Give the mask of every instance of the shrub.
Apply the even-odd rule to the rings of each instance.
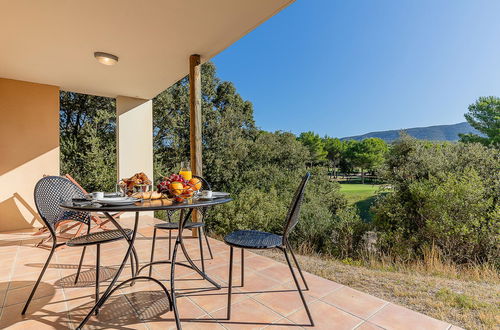
[[[300,171],[283,171],[275,170],[273,176],[265,180],[263,184],[246,187],[232,194],[233,202],[215,208],[210,212],[209,230],[218,235],[224,235],[234,230],[241,229],[253,229],[282,234],[285,218],[295,191],[304,172]],[[301,211],[300,221],[291,234],[290,238],[293,244],[309,251],[331,253],[333,248],[332,233],[336,214],[345,208],[348,203],[339,191],[339,184],[328,180],[323,170],[315,169],[307,188]],[[268,172],[269,168],[262,168]]]
[[[362,220],[355,208],[349,207],[341,210],[336,214],[332,222],[331,231],[332,241],[331,254],[341,258],[346,258],[354,256],[358,258],[364,250],[363,241],[364,236],[371,226]]]
[[[489,149],[478,144],[446,143],[433,143],[415,140],[405,137],[396,143],[390,152],[383,177],[393,186],[393,192],[379,197],[373,209],[376,228],[380,233],[380,247],[392,255],[404,260],[421,257],[425,248],[435,244],[445,259],[460,263],[477,262],[498,262],[499,231],[499,154],[497,150]]]

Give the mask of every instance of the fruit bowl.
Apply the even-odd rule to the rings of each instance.
[[[120,182],[117,186],[117,192],[118,192],[124,196],[131,196],[138,193],[143,193],[150,192],[153,190],[153,186],[150,184],[137,184],[132,186],[130,185],[128,186],[122,182]]]
[[[178,174],[173,174],[168,177],[163,178],[163,179],[157,186],[158,192],[164,194],[165,194],[169,197],[174,198],[176,202],[182,202],[186,200],[192,199],[201,189],[201,181],[197,178],[193,178],[189,181],[184,179],[185,178]]]
[[[188,188],[184,188],[180,189],[170,188],[168,191],[169,195],[173,197],[174,198],[176,202],[183,202],[184,200],[188,200],[192,199],[195,193],[195,191],[190,187]]]

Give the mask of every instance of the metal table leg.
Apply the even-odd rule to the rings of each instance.
[[[128,237],[123,229],[116,221],[112,221],[124,236],[129,244],[127,251],[119,268],[107,289],[79,325],[76,329],[82,329],[89,319],[106,301],[114,292],[126,283],[141,279],[150,280],[158,284],[163,289],[166,294],[170,304],[170,310],[172,310],[173,304],[172,298],[165,286],[158,280],[148,276],[136,276],[136,274],[132,274],[132,277],[115,286],[115,284],[123,269],[130,255],[131,259],[134,248],[134,244],[138,228],[139,212],[136,212],[134,226],[132,236],[131,238]],[[103,212],[108,218],[112,219],[108,212]],[[138,271],[138,261],[137,257],[135,261],[137,266],[135,273]]]
[[[216,288],[220,290],[221,286],[207,275],[204,271],[200,270],[190,257],[183,242],[182,236],[181,234],[184,228],[184,224],[189,218],[192,212],[192,209],[190,209],[185,217],[181,217],[179,224],[179,233],[177,237],[176,241],[174,245],[174,251],[176,251],[175,249],[180,247],[185,255],[186,259],[189,264],[186,264],[181,262],[177,262],[173,256],[173,254],[171,260],[154,261],[146,264],[141,267],[137,273],[138,274],[144,269],[152,265],[161,264],[174,264],[193,269],[204,279],[211,283]]]
[[[194,270],[206,280],[212,284],[218,289],[222,288],[218,283],[213,280],[197,267],[190,257],[183,243],[182,234],[184,229],[184,225],[191,215],[193,209],[190,209],[185,217],[181,217],[179,224],[179,229],[176,241],[174,247],[171,262],[171,269],[170,280],[171,286],[170,290],[172,297],[172,302],[176,323],[177,329],[181,329],[181,325],[178,313],[176,301],[175,284],[175,265],[180,263],[176,262],[177,251],[180,246],[188,262],[193,270]]]

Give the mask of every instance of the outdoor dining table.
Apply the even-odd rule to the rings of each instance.
[[[178,265],[190,268],[194,270],[217,289],[221,288],[219,284],[209,277],[206,273],[199,269],[190,257],[183,242],[182,233],[185,223],[190,217],[194,209],[222,204],[232,201],[232,198],[218,198],[211,200],[204,200],[194,199],[182,202],[162,202],[162,200],[143,201],[132,205],[127,205],[117,206],[89,204],[85,205],[78,205],[71,202],[67,202],[60,205],[63,208],[77,211],[94,212],[99,212],[104,214],[124,236],[128,243],[128,248],[118,269],[104,293],[89,312],[76,329],[82,329],[93,313],[98,310],[115,291],[127,283],[133,283],[137,280],[151,280],[158,284],[164,291],[170,303],[170,311],[173,311],[178,330],[181,326],[176,302],[175,285],[175,266]],[[139,273],[143,269],[159,262],[148,263],[139,268],[139,261],[134,246],[140,219],[139,212],[166,210],[180,210],[186,210],[185,215],[181,216],[179,222],[179,233],[176,239],[171,260],[160,263],[171,263],[170,282],[170,293],[160,280],[150,276],[140,276]],[[135,212],[134,226],[131,235],[128,235],[124,229],[115,218],[110,215],[114,212]],[[131,277],[117,284],[116,283],[129,257],[134,269]],[[177,250],[182,249],[188,264],[176,261]]]

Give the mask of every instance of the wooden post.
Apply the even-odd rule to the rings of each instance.
[[[201,62],[200,55],[190,55],[189,64],[190,98],[190,158],[191,168],[194,175],[202,176],[202,135],[201,128],[202,123],[201,116],[202,118],[201,109]],[[199,221],[199,212],[195,211],[192,214],[192,219],[195,223]],[[197,237],[199,229],[195,228],[192,231],[192,236]]]

